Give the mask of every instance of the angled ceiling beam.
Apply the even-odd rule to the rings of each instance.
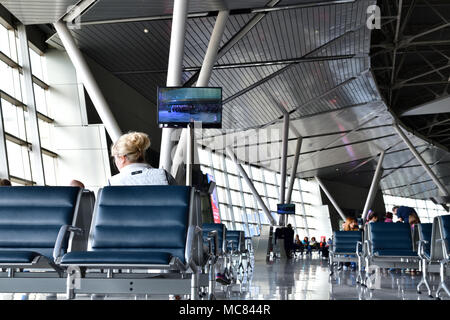
[[[293,63],[287,66],[282,68],[262,79],[258,81],[238,92],[232,96],[224,100],[222,104],[225,104],[250,91],[279,75],[283,73],[287,70],[298,64],[298,63]],[[353,30],[350,30],[335,38],[327,42],[315,49],[303,55],[302,57],[307,57],[316,53],[348,35],[353,33],[359,29],[363,27],[361,25]]]
[[[361,140],[354,142],[331,147],[327,147],[311,151],[307,151],[303,153],[299,154],[301,155],[305,155],[318,153],[324,151],[340,148],[368,142],[377,140],[392,137],[397,135],[393,134],[391,134],[374,138],[373,138]],[[280,157],[274,157],[276,158],[272,158],[258,161],[255,163],[262,163],[279,160],[282,158]],[[286,156],[288,157],[293,157],[296,155],[294,154],[290,155]]]
[[[340,60],[345,60],[355,58],[365,58],[361,56],[351,55],[340,55],[338,56],[322,56],[306,58],[305,57],[288,59],[282,60],[274,60],[253,62],[237,63],[230,64],[216,65],[212,68],[215,70],[242,68],[261,67],[268,66],[281,65],[285,65],[295,63],[303,63],[318,62]],[[116,75],[141,74],[152,73],[165,73],[168,71],[165,69],[146,70],[124,71],[113,71],[112,73]],[[201,67],[195,66],[197,67],[185,67],[182,72],[195,72],[200,71]]]
[[[219,61],[221,57],[225,55],[232,47],[244,37],[264,18],[267,13],[258,13],[250,19],[245,26],[238,31],[231,39],[220,48],[217,54],[217,61]],[[200,72],[197,72],[192,76],[185,82],[183,86],[186,87],[192,86],[198,78]],[[279,0],[271,0],[265,7],[269,8],[273,7],[281,1]]]
[[[255,14],[264,14],[276,11],[291,10],[305,8],[334,5],[354,3],[357,0],[336,0],[332,1],[312,2],[291,5],[287,5],[274,7],[276,5],[271,5],[272,1],[265,6],[267,7],[260,8],[238,9],[230,10],[230,15]],[[135,22],[167,20],[172,20],[172,14],[168,14],[166,15],[159,15],[155,16],[123,18],[100,20],[86,21],[81,23],[82,26],[92,25],[113,24]],[[190,18],[195,18],[213,16],[217,15],[218,11],[204,11],[206,12],[189,13],[187,17]],[[275,1],[278,3],[281,1]]]

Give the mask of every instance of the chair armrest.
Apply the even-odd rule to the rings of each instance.
[[[215,230],[208,232],[208,236],[207,238],[209,245],[209,254],[217,257],[218,255],[218,232]],[[214,241],[214,251],[213,253],[211,242],[213,239]]]
[[[356,246],[356,252],[357,256],[362,256],[362,252],[363,254],[362,250],[363,244],[361,241],[357,241]]]
[[[438,239],[435,241],[442,242],[442,244],[443,256],[445,260],[450,260],[449,251],[449,244],[447,240],[443,239]]]
[[[186,246],[186,252],[185,257],[187,265],[193,266],[193,259],[192,252],[194,244],[195,238],[195,237],[199,235],[199,234],[202,235],[202,229],[198,226],[190,225],[188,229],[187,235]]]
[[[80,228],[74,226],[68,225],[62,225],[60,229],[56,240],[55,245],[53,252],[53,257],[55,262],[61,255],[62,247],[64,242],[67,241],[68,236],[72,233],[74,233],[80,235],[84,233],[84,231]]]
[[[234,241],[230,240],[227,240],[227,248],[229,244],[230,246],[231,244],[231,252],[232,252],[236,251],[234,249]]]
[[[428,241],[424,240],[420,240],[416,243],[418,243],[418,255],[421,259],[425,259],[428,260],[426,256],[425,255],[424,248],[425,250],[425,244],[429,243]]]
[[[372,241],[370,240],[365,240],[364,243],[364,256],[372,256]]]

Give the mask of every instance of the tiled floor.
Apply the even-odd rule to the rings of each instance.
[[[409,273],[380,271],[378,289],[370,290],[356,283],[356,272],[349,270],[335,272],[332,276],[329,276],[328,261],[315,256],[308,256],[289,260],[257,261],[254,265],[254,270],[247,276],[241,277],[241,284],[227,289],[218,285],[216,295],[217,300],[229,299],[234,300],[371,300],[431,300],[425,291],[421,294],[416,294],[416,287],[421,278],[420,274],[413,275]],[[169,299],[166,296],[111,297],[105,299],[139,299]],[[439,283],[438,274],[433,274],[431,278],[431,288],[434,295]],[[21,299],[23,295],[17,294],[13,295],[3,295],[2,299]],[[46,299],[46,295],[37,295],[31,294],[27,299]],[[76,299],[85,300],[91,299],[90,295],[79,295]],[[65,299],[65,295],[58,295],[58,299]],[[443,300],[450,299],[443,293]]]
[[[368,289],[356,283],[356,272],[349,270],[337,272],[330,277],[328,267],[328,261],[315,257],[304,257],[285,261],[277,260],[273,262],[257,262],[253,273],[248,280],[244,277],[240,292],[236,289],[231,292],[218,294],[218,299],[271,300],[370,300],[430,300],[425,291],[421,294],[416,294],[416,287],[421,278],[420,274],[413,275],[409,273],[381,271],[379,277],[378,288],[373,290]],[[434,295],[439,283],[438,275],[434,274],[431,279],[431,288]],[[449,299],[444,294],[442,299]]]

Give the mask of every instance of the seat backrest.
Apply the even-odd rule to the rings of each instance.
[[[193,188],[186,186],[109,186],[99,190],[98,199],[94,212],[94,218],[89,241],[88,250],[97,251],[125,251],[166,252],[186,263],[187,251],[187,235],[189,226],[192,222],[195,203]]]
[[[81,189],[77,187],[60,187],[32,186],[22,187],[0,187],[0,250],[33,251],[52,259],[54,246],[61,226],[66,225],[72,225],[76,219],[78,205],[81,194]],[[62,247],[63,251],[66,252],[68,243],[64,243]]]
[[[226,231],[227,249],[229,250],[233,249],[232,248],[241,252],[245,249],[244,239],[245,237],[244,231],[234,230],[228,230]],[[233,241],[233,245],[228,245],[228,241]]]
[[[409,252],[413,251],[411,228],[408,223],[392,223],[377,222],[373,223],[368,223],[368,239],[372,241],[372,248],[373,252],[380,252],[386,250],[394,250],[400,253],[403,252]]]
[[[335,231],[333,235],[333,251],[337,253],[356,253],[356,246],[358,241],[362,241],[362,231]]]
[[[95,205],[95,194],[91,191],[86,189],[82,191],[77,218],[75,222],[75,226],[80,228],[83,230],[83,234],[79,235],[74,235],[69,244],[69,250],[73,252],[74,251],[86,251],[88,242],[90,229]]]
[[[420,223],[422,224],[417,224],[415,228],[417,230],[418,240],[424,240],[428,242],[424,245],[424,250],[426,254],[430,255],[431,242],[432,236],[432,228],[433,224],[431,223]]]
[[[434,223],[432,223],[437,225],[435,229],[433,224],[433,230],[435,233],[433,236],[433,242],[435,254],[434,258],[438,260],[442,259],[444,256],[443,249],[442,251],[443,243],[436,240],[440,239],[445,240],[449,243],[450,241],[450,215],[443,215],[435,218]],[[447,247],[447,254],[450,253],[449,250],[450,248]]]
[[[203,235],[204,242],[206,243],[208,237],[208,233],[212,231],[217,231],[218,237],[218,245],[219,243],[218,253],[221,254],[225,251],[226,245],[225,241],[226,237],[226,227],[224,224],[218,223],[207,223],[202,225]],[[213,243],[213,251],[214,249],[214,241]]]

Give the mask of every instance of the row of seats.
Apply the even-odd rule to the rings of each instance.
[[[330,249],[330,275],[334,272],[335,264],[341,262],[358,262],[358,269],[357,282],[372,288],[372,273],[374,268],[403,268],[422,269],[422,279],[417,288],[419,294],[422,284],[426,286],[430,296],[431,292],[427,276],[429,272],[441,272],[440,284],[435,296],[439,299],[439,294],[443,289],[450,297],[450,292],[445,283],[445,273],[449,259],[449,245],[448,240],[450,233],[450,215],[437,216],[432,223],[417,225],[413,233],[409,224],[399,223],[370,223],[366,225],[364,231],[336,231],[333,235],[333,242]],[[363,267],[366,271],[363,278]]]
[[[0,292],[47,293],[67,293],[68,298],[75,298],[77,294],[153,294],[190,295],[191,299],[197,299],[208,287],[210,299],[214,297],[215,265],[221,254],[244,256],[247,252],[243,246],[243,232],[219,232],[217,226],[203,225],[201,220],[200,199],[193,188],[184,186],[109,186],[99,190],[97,202],[92,194],[75,187],[0,187],[0,288]],[[220,237],[226,241],[226,245],[220,242]],[[218,225],[224,231],[226,226]]]
[[[251,251],[251,238],[246,238],[244,231],[228,230],[224,224],[209,223],[211,224],[203,224],[203,231],[204,243],[208,246],[209,250],[213,252],[217,260],[222,259],[221,265],[223,266],[225,278],[229,280],[230,284],[233,285],[246,274],[253,270],[250,260]]]

